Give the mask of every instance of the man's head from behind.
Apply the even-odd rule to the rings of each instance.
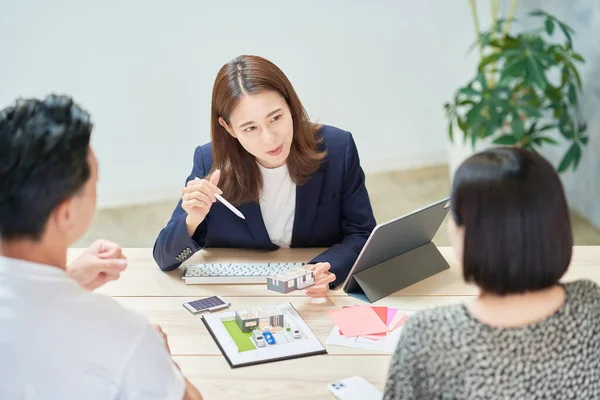
[[[89,114],[84,111],[68,97],[52,95],[43,100],[19,100],[13,105],[0,111],[0,240],[6,243],[13,241],[49,241],[56,245],[67,246],[80,238],[87,229],[93,217],[96,199],[97,163],[94,155],[89,146],[92,125]]]

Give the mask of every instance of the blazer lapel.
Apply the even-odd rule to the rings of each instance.
[[[295,213],[291,247],[296,247],[303,246],[307,241],[311,233],[317,209],[324,176],[323,172],[319,170],[313,174],[308,182],[302,186],[297,186],[296,191],[296,208]]]
[[[244,214],[246,225],[255,242],[258,244],[259,248],[273,250],[278,248],[278,246],[272,243],[268,235],[261,212],[259,203],[246,203],[239,207],[240,211]]]

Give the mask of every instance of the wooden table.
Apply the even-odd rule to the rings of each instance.
[[[172,354],[186,375],[199,389],[206,400],[245,399],[333,399],[326,387],[327,382],[359,374],[381,389],[384,387],[390,355],[343,347],[327,346],[328,354],[246,367],[231,369],[198,316],[194,316],[182,307],[182,303],[205,296],[218,295],[226,297],[232,304],[231,309],[291,302],[318,337],[324,343],[333,326],[333,321],[327,316],[327,311],[351,304],[365,304],[348,296],[340,289],[332,291],[326,299],[309,299],[300,292],[283,295],[265,290],[267,285],[186,285],[181,278],[182,268],[166,273],[160,270],[152,258],[151,249],[125,249],[130,264],[118,281],[107,284],[98,291],[113,297],[124,306],[147,315],[152,323],[160,324],[168,336]],[[417,310],[434,306],[463,302],[477,295],[477,288],[462,281],[461,271],[451,249],[442,247],[440,251],[451,265],[449,269],[381,300],[374,304],[410,310]],[[273,252],[264,252],[224,249],[213,249],[195,254],[189,262],[256,261],[296,261],[309,260],[323,249],[284,249]],[[572,265],[565,277],[565,281],[585,278],[600,282],[600,246],[575,247]],[[78,255],[83,249],[72,249],[69,253],[70,260]]]

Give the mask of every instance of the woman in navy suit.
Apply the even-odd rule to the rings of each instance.
[[[309,297],[323,297],[329,289],[343,282],[374,227],[375,222],[356,146],[350,133],[334,127],[312,123],[285,74],[272,62],[256,56],[241,56],[221,67],[214,84],[211,113],[211,143],[196,148],[192,172],[187,179],[183,194],[166,227],[160,232],[154,247],[154,259],[164,271],[175,269],[195,252],[205,247],[231,247],[275,250],[280,247],[326,247],[330,248],[310,262],[315,272],[316,284],[305,291]],[[241,219],[215,199],[215,193],[221,194],[241,211],[246,219]]]

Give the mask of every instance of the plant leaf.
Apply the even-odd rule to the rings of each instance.
[[[585,59],[578,53],[573,52],[571,55],[571,57],[578,61],[583,62],[585,62]]]
[[[536,130],[537,122],[534,122],[527,131],[527,135],[532,135]]]
[[[559,144],[558,143],[557,141],[551,138],[546,136],[541,136],[543,137],[537,137],[532,140],[538,145],[542,145],[543,143],[547,143],[555,145]]]
[[[581,143],[585,145],[587,145],[589,141],[589,137],[581,137],[580,140]]]
[[[541,132],[552,129],[556,127],[556,124],[547,124],[543,126],[536,132]]]
[[[494,53],[483,58],[479,64],[478,68],[479,72],[483,72],[485,67],[486,66],[490,64],[495,62],[502,57],[503,57],[503,55],[500,51],[499,53]]]
[[[561,173],[565,172],[576,160],[576,159],[581,157],[581,151],[577,143],[573,143],[563,158],[558,168],[558,172]]]
[[[502,41],[495,39],[490,39],[488,43],[489,46],[499,49],[517,49],[519,48],[519,44],[518,40],[508,34],[502,39]]]
[[[563,89],[566,85],[569,79],[570,75],[569,70],[567,67],[563,67],[561,75],[561,83],[559,87],[559,89]]]
[[[574,34],[575,32],[572,27],[571,27],[565,23],[561,21],[560,21],[554,17],[553,18],[556,22],[564,27],[570,34]]]
[[[448,127],[448,135],[451,143],[454,143],[453,130],[453,120],[450,120]]]
[[[533,57],[527,57],[528,67],[528,72],[531,77],[538,87],[543,91],[546,91],[547,83],[545,75],[542,70],[542,68],[538,61]]]
[[[581,158],[582,154],[581,153],[581,149],[578,145],[577,147],[578,151],[576,154],[574,162],[574,168],[572,169],[576,170],[578,168]]]
[[[470,139],[471,139],[471,143],[472,149],[475,149],[475,146],[477,138],[477,132],[472,131]]]
[[[513,78],[523,74],[523,72],[527,70],[527,65],[525,60],[522,59],[510,64],[505,65],[501,72],[501,76],[499,82],[499,86],[505,86],[507,82],[508,82]]]
[[[559,131],[565,138],[569,139],[573,139],[575,134],[573,121],[566,111],[559,112],[560,113],[559,122]]]
[[[459,93],[464,95],[467,96],[476,96],[481,95],[481,93],[472,88],[470,84],[469,86],[464,87],[459,90]]]
[[[545,61],[548,66],[552,66],[557,64],[556,60],[546,53],[541,51],[533,51],[532,54],[533,54],[539,59]]]
[[[465,123],[467,127],[472,129],[477,125],[479,125],[479,123],[482,117],[481,115],[481,111],[484,105],[483,101],[480,103],[476,104],[467,112],[466,117],[466,123]]]
[[[571,83],[569,83],[568,86],[568,95],[569,103],[572,105],[576,105],[577,103],[577,94],[575,86]]]
[[[538,109],[532,106],[526,105],[522,105],[518,108],[524,112],[526,116],[534,118],[540,118],[542,115]]]
[[[466,123],[464,119],[458,116],[457,117],[457,124],[459,128],[463,133],[465,135],[466,135],[467,127]]]
[[[520,102],[533,106],[540,107],[541,103],[540,99],[537,97],[535,93],[530,91],[529,93],[523,96],[519,99]]]
[[[553,44],[548,47],[545,52],[551,57],[552,57],[555,62],[555,63],[559,64],[566,58],[566,54],[565,54],[567,50],[563,49],[563,47],[559,45]]]
[[[510,146],[514,145],[519,142],[518,138],[512,135],[502,135],[493,141],[494,144],[502,145],[506,145]]]
[[[492,95],[489,99],[488,98],[486,111],[489,113],[489,121],[488,125],[493,126],[499,124],[499,116],[498,112],[502,110],[502,107],[499,105],[494,96],[494,94],[492,94]],[[486,131],[486,136],[488,136],[487,133]]]
[[[523,122],[519,116],[518,113],[514,112],[513,115],[511,122],[512,135],[519,139],[519,140],[524,136],[525,132],[525,128]]]
[[[486,78],[484,74],[480,72],[481,73],[478,73],[475,79],[477,81],[481,84],[482,90],[483,91],[487,90],[488,88]]]
[[[512,48],[508,48],[506,49],[501,49],[503,50],[499,53],[502,54],[504,57],[509,58],[513,58],[517,56],[523,56],[523,52],[521,49],[517,48],[511,49]]]
[[[548,46],[545,40],[539,35],[530,34],[532,35],[524,35],[523,41],[525,44],[525,51],[534,52],[546,52]]]
[[[496,27],[495,32],[499,34],[502,33],[504,27],[505,26],[503,25],[509,22],[511,23],[516,22],[519,20],[516,18],[498,18],[496,21]]]
[[[581,90],[582,88],[581,79],[578,71],[573,63],[566,63],[567,67],[570,69],[574,76],[577,83],[578,88]]]
[[[545,16],[546,14],[546,13],[539,9],[537,9],[532,11],[527,15],[532,16]]]
[[[569,49],[570,48],[572,48],[572,39],[570,34],[569,31],[569,29],[572,33],[573,31],[570,27],[563,23],[559,22],[558,21],[559,27],[565,36],[567,40]]]
[[[526,150],[535,151],[534,144],[533,142],[527,139],[527,136],[526,138],[522,144],[521,143],[521,148],[525,149]]]
[[[552,36],[555,26],[554,27],[554,23],[551,18],[546,18],[545,25],[546,31],[548,34],[548,35]]]
[[[484,131],[483,137],[489,137],[493,135],[500,129],[501,125],[491,122],[487,124],[486,123],[486,127]]]
[[[485,47],[489,44],[491,37],[491,33],[489,32],[484,32],[479,35],[479,36],[471,45],[468,49],[466,53],[468,54],[472,52],[476,47],[478,47],[479,43],[481,43],[481,47]]]

